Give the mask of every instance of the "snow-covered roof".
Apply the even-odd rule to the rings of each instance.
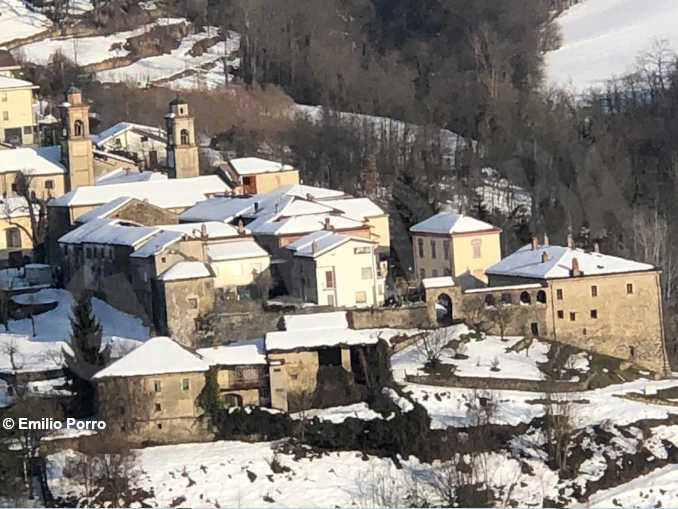
[[[294,256],[309,257],[315,258],[352,240],[369,244],[376,244],[371,240],[358,237],[353,237],[336,233],[330,230],[322,230],[306,235],[287,245],[286,248],[294,252]],[[313,243],[316,242],[316,252],[313,251]]]
[[[495,226],[466,215],[450,212],[443,211],[438,213],[423,221],[414,225],[410,229],[411,232],[420,233],[435,233],[442,234],[465,233],[492,230],[497,230]]]
[[[242,240],[208,244],[207,247],[207,254],[210,261],[222,261],[240,259],[259,257],[268,257],[269,253],[262,248],[251,238],[246,240]]]
[[[180,261],[169,268],[159,275],[157,279],[164,281],[174,281],[188,279],[194,279],[208,277],[213,277],[212,271],[207,267],[205,263],[198,261]]]
[[[114,220],[103,218],[92,220],[76,228],[65,234],[58,239],[59,243],[78,244],[86,243],[118,245],[135,247],[145,240],[149,238],[158,231],[158,227],[137,226],[118,220]]]
[[[162,208],[178,208],[189,207],[211,195],[230,191],[228,185],[216,175],[209,175],[182,179],[172,179],[142,182],[137,182],[99,186],[83,186],[69,192],[60,197],[50,201],[48,206],[88,206],[99,205],[121,196],[127,196],[147,201],[152,204]],[[0,159],[2,154],[9,151],[0,151]]]
[[[150,339],[126,355],[95,374],[92,379],[99,380],[112,377],[124,377],[191,372],[203,372],[209,370],[209,364],[200,357],[185,349],[168,337],[156,337]]]
[[[112,138],[132,129],[146,133],[164,139],[165,137],[165,131],[159,128],[145,125],[128,122],[119,122],[95,135],[92,136],[93,142],[100,146]]]
[[[121,155],[110,152],[104,150],[100,150],[95,148],[92,150],[94,157],[103,158],[104,160],[111,159],[123,162],[127,164],[134,165],[138,164],[133,160],[125,157]]]
[[[247,175],[278,172],[283,171],[289,171],[295,169],[291,166],[279,162],[267,160],[255,157],[243,157],[229,160],[230,165],[238,175]]]
[[[311,201],[304,199],[295,199],[288,202],[280,211],[280,216],[291,216],[308,215],[326,213],[330,213],[335,210],[331,207],[318,202]]]
[[[283,235],[309,233],[324,229],[328,220],[329,226],[336,230],[363,228],[365,225],[361,222],[341,216],[337,216],[326,214],[313,214],[311,215],[295,216],[279,220],[271,220],[256,225],[253,223],[248,224],[248,227],[253,233],[265,235]]]
[[[509,285],[495,286],[467,289],[463,290],[465,294],[488,293],[500,291],[521,290],[533,289],[542,288],[542,284],[538,283],[529,283],[527,284]]]
[[[655,270],[655,266],[647,264],[600,253],[592,252],[555,245],[540,246],[535,250],[528,244],[485,270],[486,274],[511,276],[538,279],[570,278],[572,266],[572,260],[576,258],[581,272],[584,276]],[[548,259],[542,263],[543,252],[547,254]]]
[[[238,237],[237,229],[231,225],[216,221],[207,221],[205,222],[185,223],[165,225],[158,226],[161,229],[171,231],[180,232],[186,235],[194,237],[200,237],[204,225],[205,234],[206,233],[210,239],[221,238]]]
[[[185,211],[180,216],[180,220],[189,222],[200,221],[217,221],[228,222],[243,214],[254,207],[251,197],[213,197],[199,202]]]
[[[450,276],[443,276],[441,277],[436,277],[426,278],[422,279],[422,283],[425,289],[446,287],[450,287],[455,286],[454,279]]]
[[[198,349],[197,353],[212,366],[258,365],[267,364],[265,347],[263,338],[238,341],[227,345]]]
[[[0,217],[25,217],[29,216],[29,211],[28,204],[25,198],[16,196],[10,197],[0,197]],[[38,204],[33,206],[35,212],[38,214],[39,210]]]
[[[346,329],[349,327],[346,312],[340,311],[338,312],[316,313],[308,314],[284,315],[283,319],[286,331],[295,331],[319,329]]]
[[[20,88],[24,88],[28,87],[33,88],[38,88],[38,86],[28,81],[9,77],[0,75],[0,89]]]
[[[150,238],[133,252],[130,256],[136,258],[144,258],[155,255],[159,253],[168,246],[178,241],[182,238],[182,233],[174,231],[160,231]]]
[[[305,331],[303,335],[297,331],[280,331],[270,332],[266,334],[266,352],[287,351],[301,349],[314,349],[344,345],[348,346],[357,345],[376,344],[379,340],[378,333],[373,330],[361,330],[334,328],[319,328]]]
[[[287,196],[294,196],[302,198],[311,198],[317,200],[334,199],[344,197],[347,195],[342,191],[325,188],[311,186],[300,184],[294,184],[284,191]]]
[[[48,146],[46,147],[25,147],[0,151],[0,173],[6,173],[21,172],[27,175],[38,175],[61,174],[65,173],[67,169],[60,163],[61,153],[61,148],[58,146]]]
[[[111,214],[130,201],[132,198],[125,196],[120,196],[104,204],[92,209],[86,213],[81,215],[76,219],[76,223],[83,224],[95,219],[104,218]]]
[[[159,172],[147,171],[129,171],[123,168],[118,168],[96,179],[95,185],[107,185],[127,183],[166,180],[168,179],[167,175]]]
[[[332,200],[326,200],[321,203],[341,211],[348,217],[357,220],[361,221],[367,218],[377,216],[383,215],[386,213],[382,209],[368,198],[344,198],[346,199]]]

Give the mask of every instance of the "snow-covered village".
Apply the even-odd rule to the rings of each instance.
[[[672,0],[274,0],[0,0],[0,507],[678,507],[678,164],[678,4]]]

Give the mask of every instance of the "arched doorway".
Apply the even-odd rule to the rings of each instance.
[[[436,314],[436,318],[439,325],[448,325],[452,322],[453,310],[452,301],[448,294],[443,293],[438,296],[435,304]]]

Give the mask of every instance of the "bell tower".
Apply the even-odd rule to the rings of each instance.
[[[80,187],[94,185],[93,155],[89,129],[89,105],[83,103],[81,90],[76,87],[72,86],[66,91],[66,101],[60,105],[62,126],[61,147],[61,160],[68,170],[65,183],[67,192]]]
[[[194,117],[190,116],[187,103],[178,97],[169,103],[169,112],[165,115],[167,138],[167,163],[170,178],[184,178],[197,177],[199,173],[198,149],[195,138]]]

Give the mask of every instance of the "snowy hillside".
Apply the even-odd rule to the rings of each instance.
[[[678,49],[678,2],[674,0],[586,0],[561,14],[559,20],[563,39],[561,48],[546,55],[547,83],[569,87],[578,92],[600,85],[606,80],[623,74],[631,70],[639,54],[648,51],[656,40],[666,39],[674,51]]]

